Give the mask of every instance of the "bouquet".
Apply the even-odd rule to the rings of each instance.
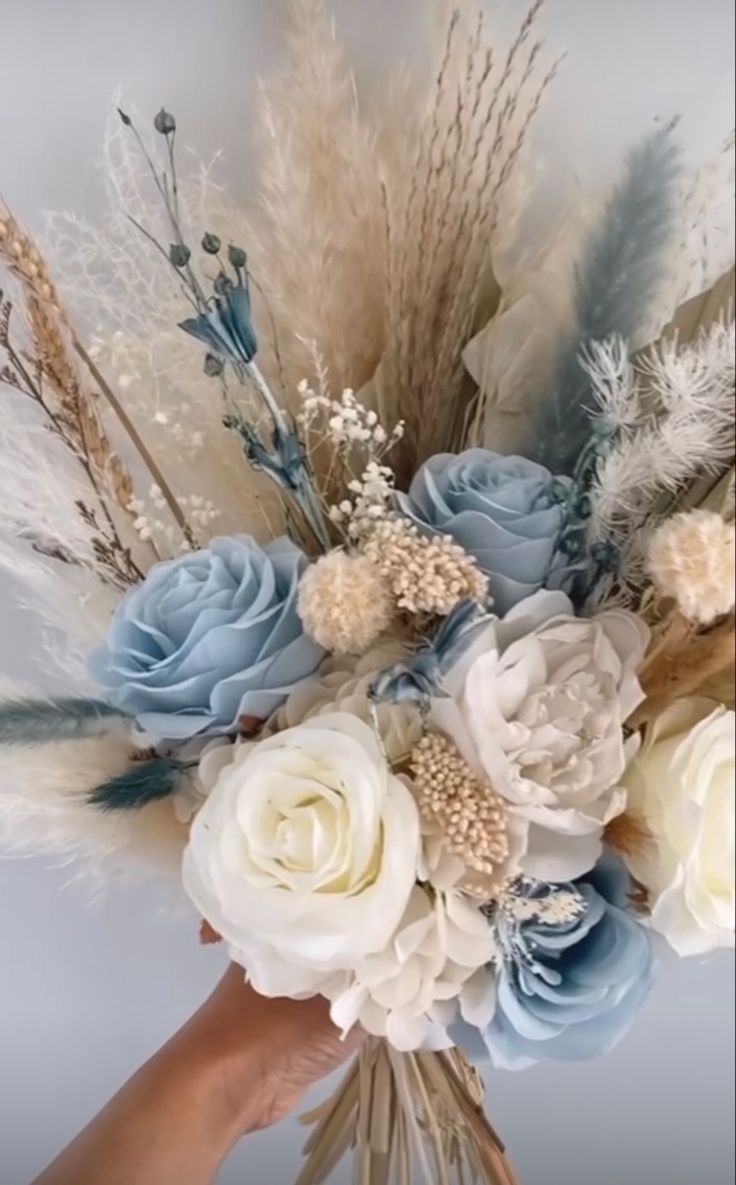
[[[315,1115],[300,1185],[319,1185],[352,1147],[358,1185],[517,1181],[484,1111],[479,1059],[511,1070],[606,1053],[626,1033],[651,984],[655,941],[694,956],[734,942],[734,390],[733,241],[720,216],[733,190],[733,140],[695,176],[687,176],[671,126],[660,126],[631,151],[613,191],[535,245],[523,223],[534,193],[527,134],[558,68],[537,36],[540,0],[502,52],[465,7],[451,14],[428,76],[404,74],[364,107],[330,23],[314,0],[293,4],[286,72],[264,90],[261,200],[243,212],[217,182],[217,169],[178,151],[176,118],[163,108],[149,127],[120,107],[106,141],[111,208],[99,226],[53,217],[44,254],[8,210],[0,210],[1,562],[42,622],[44,649],[65,674],[61,697],[6,686],[0,706],[0,826],[8,844],[75,857],[96,877],[174,870],[210,942],[221,942],[261,995],[329,999],[334,1024],[368,1036],[342,1087]]]

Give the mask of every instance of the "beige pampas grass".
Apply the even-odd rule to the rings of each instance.
[[[187,838],[187,829],[177,821],[171,800],[152,803],[139,811],[107,813],[89,806],[89,795],[97,786],[129,769],[132,746],[129,735],[122,731],[99,737],[52,742],[35,746],[0,746],[0,843],[10,854],[38,854],[64,864],[75,862],[75,874],[93,889],[102,888],[111,877],[162,876],[178,883],[180,861]]]
[[[282,379],[287,399],[294,396],[299,381],[310,374],[314,353],[321,355],[335,390],[361,387],[374,373],[384,345],[384,298],[385,242],[380,153],[377,147],[375,127],[360,108],[353,76],[333,26],[319,0],[293,0],[288,6],[286,41],[287,63],[281,75],[262,86],[260,123],[262,146],[260,201],[249,217],[246,235],[253,274],[267,301],[258,318],[264,338],[269,337],[269,319],[273,317],[278,353],[268,367],[274,380]]]

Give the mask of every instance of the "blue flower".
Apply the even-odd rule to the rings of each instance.
[[[430,698],[444,695],[442,687],[443,678],[476,638],[479,631],[485,628],[490,619],[481,606],[469,599],[459,603],[441,625],[432,641],[414,656],[379,673],[369,690],[369,698],[375,702],[428,705]]]
[[[420,527],[451,535],[464,549],[475,556],[482,570],[490,577],[495,611],[501,616],[519,602],[547,585],[551,568],[560,566],[558,550],[566,519],[565,501],[571,482],[566,478],[555,478],[542,466],[518,456],[505,457],[483,449],[472,449],[459,455],[439,454],[428,461],[415,477],[408,496],[399,494],[401,510]],[[562,579],[555,579],[554,586],[559,588]]]
[[[239,274],[238,283],[234,283],[226,277],[222,277],[214,301],[214,306],[195,318],[190,318],[179,324],[180,328],[209,347],[215,355],[226,359],[239,368],[247,366],[256,355],[258,345],[252,319],[250,294],[247,280]]]
[[[277,540],[262,548],[247,535],[215,539],[209,548],[154,566],[143,583],[131,590],[117,607],[105,645],[91,660],[92,675],[108,690],[108,699],[118,709],[137,718],[142,728],[158,739],[181,740],[202,734],[234,731],[241,716],[266,719],[292,690],[316,672],[324,654],[304,633],[296,608],[297,587],[307,559],[288,539]]]
[[[496,1009],[491,1024],[482,1035],[465,1024],[455,1029],[454,1038],[476,1055],[484,1044],[497,1068],[522,1069],[541,1061],[579,1061],[609,1052],[627,1032],[652,982],[652,950],[649,935],[626,908],[626,896],[631,881],[619,861],[607,857],[588,875],[571,885],[553,886],[523,881],[520,910],[501,909],[494,921],[500,954]],[[578,899],[579,908],[564,922],[554,912],[561,900]]]

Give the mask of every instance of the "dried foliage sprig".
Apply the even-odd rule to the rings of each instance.
[[[76,512],[91,540],[93,562],[103,577],[123,586],[137,582],[143,576],[129,549],[124,544],[109,509],[97,459],[107,456],[106,439],[97,416],[88,417],[84,405],[73,400],[55,399],[47,389],[48,365],[42,356],[15,345],[12,333],[12,304],[0,295],[0,348],[6,360],[0,371],[0,382],[30,400],[40,410],[48,428],[67,450],[83,473],[89,490],[75,499]],[[27,489],[15,508],[14,526],[16,532],[29,539],[37,551],[66,563],[79,563],[79,554],[65,547],[62,541],[64,533],[53,532],[47,537],[36,532],[41,518],[32,511],[32,491]],[[119,495],[129,502],[133,495],[132,484],[121,464],[112,468],[112,478]],[[27,475],[29,483],[37,477],[37,470],[29,465]],[[6,505],[4,517],[13,516],[13,508]],[[64,386],[61,391],[67,396],[70,387]]]
[[[647,698],[632,720],[632,725],[639,726],[655,718],[677,699],[701,693],[716,681],[727,679],[732,686],[736,675],[736,623],[732,615],[710,629],[700,632],[679,613],[675,612],[648,657],[640,675],[640,681]]]

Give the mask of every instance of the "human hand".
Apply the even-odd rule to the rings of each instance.
[[[330,1019],[328,1002],[320,997],[300,1002],[283,999],[268,999],[257,994],[246,982],[243,970],[232,963],[214,992],[184,1030],[182,1037],[201,1048],[202,1055],[212,1058],[224,1103],[231,1113],[239,1135],[271,1126],[294,1110],[308,1090],[347,1060],[359,1047],[362,1035],[355,1031],[344,1041]]]

